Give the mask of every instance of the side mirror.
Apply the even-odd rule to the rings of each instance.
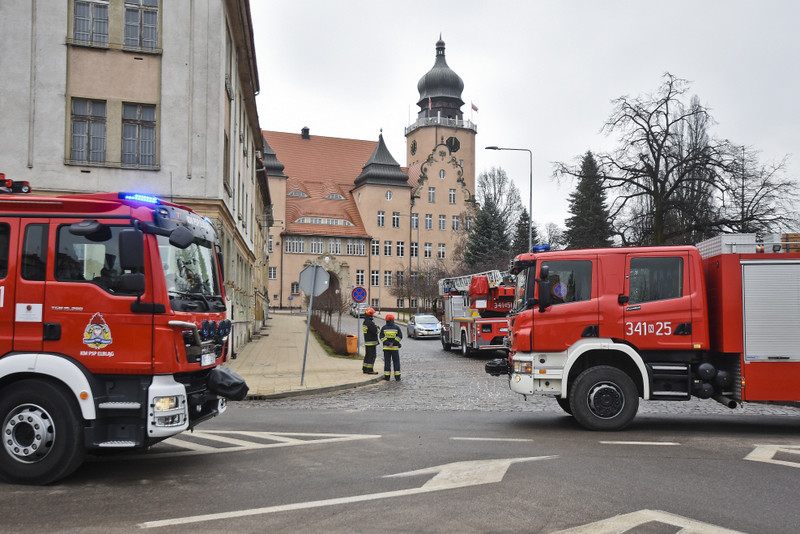
[[[129,228],[121,231],[119,235],[119,244],[120,266],[123,271],[127,270],[142,274],[144,270],[144,242],[143,233],[137,229]]]
[[[536,279],[538,290],[538,302],[539,312],[543,312],[552,304],[549,276],[549,267],[546,265],[542,265],[540,269],[540,277]]]
[[[194,240],[194,236],[190,230],[183,226],[178,226],[169,234],[169,240],[170,244],[178,248],[183,249],[187,248]]]

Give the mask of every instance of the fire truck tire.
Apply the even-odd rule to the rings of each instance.
[[[569,402],[572,413],[578,423],[590,430],[612,431],[621,430],[627,426],[634,418],[638,409],[639,398],[637,388],[632,379],[624,372],[614,367],[608,366],[596,366],[583,371],[574,382],[569,393]]]
[[[440,341],[441,339],[442,346],[445,351],[450,351],[452,346],[448,341],[446,341],[444,333],[443,332],[440,336]]]
[[[569,415],[572,415],[572,411],[570,405],[569,399],[568,398],[556,397],[555,399],[562,410]]]
[[[472,352],[471,348],[467,345],[467,337],[465,332],[461,332],[461,344],[460,348],[462,356],[466,357],[470,356]]]
[[[0,432],[3,442],[0,448],[0,478],[10,483],[44,485],[65,477],[74,471],[83,461],[85,454],[82,427],[74,400],[64,389],[49,381],[30,379],[12,384],[3,390],[0,402]]]

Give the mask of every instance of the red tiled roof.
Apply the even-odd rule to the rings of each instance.
[[[281,163],[285,166],[284,173],[288,176],[285,192],[272,192],[276,195],[298,190],[305,192],[309,197],[286,197],[286,231],[293,234],[336,235],[369,238],[350,190],[355,186],[354,182],[377,146],[377,141],[368,141],[310,135],[310,139],[303,139],[301,134],[269,131],[262,131],[263,135]],[[302,216],[348,219],[355,226],[341,226],[293,223]],[[327,199],[323,197],[339,193],[345,200]]]

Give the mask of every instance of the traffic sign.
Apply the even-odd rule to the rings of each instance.
[[[328,288],[330,277],[329,273],[321,266],[315,265],[309,265],[301,271],[299,278],[299,284],[304,293],[308,295],[317,296],[321,294]]]
[[[355,302],[359,303],[363,302],[366,298],[366,292],[364,288],[359,286],[355,286],[352,291],[352,298]]]

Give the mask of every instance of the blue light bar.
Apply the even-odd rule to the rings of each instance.
[[[155,196],[138,193],[131,193],[119,192],[119,198],[125,200],[130,200],[153,204],[160,204],[159,198]]]
[[[533,252],[543,252],[550,251],[550,245],[548,244],[542,244],[538,245],[533,246]]]

